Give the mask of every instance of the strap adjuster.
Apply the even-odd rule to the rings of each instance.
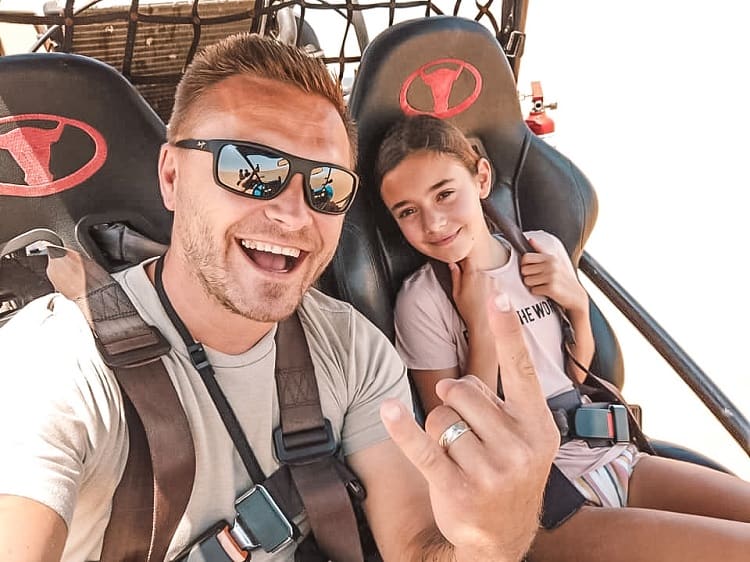
[[[285,436],[280,426],[273,431],[273,438],[277,457],[282,464],[307,464],[323,458],[333,456],[338,449],[338,444],[334,436],[330,420],[324,417],[324,426],[290,434]],[[289,444],[290,438],[299,444]]]
[[[128,338],[123,338],[105,342],[99,337],[94,338],[97,348],[105,364],[111,368],[130,367],[151,363],[170,351],[171,346],[158,329],[153,326],[146,325],[146,330]]]

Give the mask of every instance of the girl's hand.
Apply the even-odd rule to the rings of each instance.
[[[532,294],[549,297],[569,312],[580,312],[588,310],[588,296],[576,277],[572,264],[563,251],[558,251],[552,246],[546,247],[534,239],[528,239],[535,252],[526,253],[521,260],[521,275],[524,283],[529,289]]]
[[[461,265],[454,263],[448,263],[452,279],[452,295],[459,313],[469,330],[488,328],[488,324],[486,304],[489,296],[490,278],[483,272],[477,269],[468,257],[461,261]]]

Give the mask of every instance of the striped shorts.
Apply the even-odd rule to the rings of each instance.
[[[584,497],[590,505],[601,507],[625,507],[627,504],[629,479],[637,462],[643,454],[639,452],[635,445],[631,444],[616,458],[607,464],[596,469],[572,481],[573,484]]]

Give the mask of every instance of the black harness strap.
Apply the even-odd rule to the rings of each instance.
[[[274,443],[281,467],[268,478],[264,474],[232,408],[217,382],[214,371],[200,342],[195,341],[171,304],[162,283],[164,256],[155,263],[155,287],[163,307],[188,349],[192,363],[198,371],[254,484],[263,484],[293,527],[295,536],[299,537],[299,531],[292,523],[292,518],[306,510],[317,545],[331,560],[347,562],[361,562],[363,558],[354,510],[347,489],[350,479],[344,477],[336,454],[338,446],[332,434],[330,422],[324,418],[321,408],[317,382],[305,335],[297,314],[279,322],[275,339],[277,352],[275,373],[279,403],[281,426],[274,431]]]
[[[160,358],[170,350],[170,346],[157,330],[143,321],[122,289],[98,264],[72,251],[57,247],[48,247],[49,258],[48,275],[56,289],[79,306],[91,328],[99,351],[104,361],[113,371],[122,391],[129,434],[129,452],[124,472],[113,499],[113,509],[105,534],[101,560],[108,562],[131,560],[161,561],[165,558],[169,544],[190,498],[195,472],[195,453],[187,419],[171,380]]]

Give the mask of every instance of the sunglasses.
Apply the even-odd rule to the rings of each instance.
[[[301,158],[261,144],[229,140],[207,140],[185,139],[173,144],[178,147],[213,153],[213,171],[215,182],[221,187],[238,195],[254,199],[269,200],[278,196],[289,184],[292,177],[298,173],[303,174],[306,183],[305,196],[308,205],[317,212],[336,215],[345,213],[352,204],[358,185],[358,176],[351,170],[334,164]]]

